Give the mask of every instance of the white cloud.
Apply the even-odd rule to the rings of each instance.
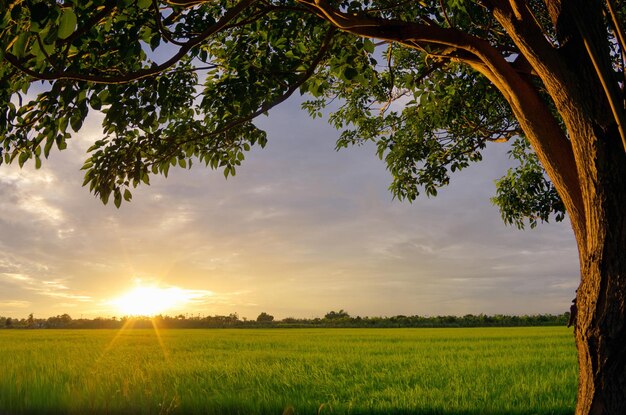
[[[23,309],[29,307],[32,303],[28,301],[15,300],[11,300],[9,301],[0,301],[0,310],[8,310],[12,311],[14,309]]]
[[[40,280],[24,274],[8,273],[0,273],[0,277],[4,275],[5,279],[11,280],[23,290],[31,291],[39,295],[58,298],[61,298],[83,302],[93,301],[91,296],[74,293],[62,280]]]
[[[57,235],[59,239],[65,239],[71,237],[73,233],[74,235],[75,229],[73,228],[69,228],[65,229],[58,229],[57,231]]]
[[[285,212],[270,206],[262,209],[251,209],[250,212],[246,214],[245,220],[250,222],[261,221],[266,221],[272,219],[278,218],[285,215]]]
[[[43,220],[52,225],[60,225],[64,220],[64,215],[62,211],[48,203],[44,198],[40,196],[28,195],[20,199],[18,206],[24,211],[35,216],[34,220]]]
[[[1,275],[3,275],[8,278],[14,280],[21,281],[25,281],[30,282],[32,279],[29,277],[23,274],[11,273],[2,273]]]
[[[22,188],[26,186],[30,187],[41,186],[46,186],[54,184],[56,181],[56,176],[50,171],[42,171],[26,167],[18,170],[14,167],[4,166],[0,169],[0,182],[18,186]]]
[[[79,295],[63,292],[51,290],[50,291],[42,290],[36,290],[40,294],[46,296],[57,298],[60,298],[82,302],[92,302],[93,300],[91,296]]]
[[[192,222],[194,218],[193,212],[186,206],[181,204],[173,208],[166,211],[164,216],[160,220],[160,224],[159,228],[163,231],[174,231]]]

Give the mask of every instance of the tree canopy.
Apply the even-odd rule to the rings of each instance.
[[[386,161],[393,178],[390,188],[396,197],[414,200],[422,191],[431,196],[449,182],[452,173],[482,159],[481,152],[490,141],[514,141],[511,157],[519,161],[499,183],[495,201],[500,207],[505,221],[523,227],[525,218],[533,225],[555,213],[557,221],[563,218],[564,207],[525,138],[519,124],[500,91],[485,76],[463,63],[467,52],[451,47],[414,41],[411,48],[388,39],[379,41],[337,29],[336,22],[319,19],[324,9],[305,1],[107,1],[31,1],[3,1],[0,76],[0,152],[5,163],[16,161],[22,165],[32,158],[38,168],[53,148],[64,149],[73,132],[79,131],[90,110],[104,112],[103,135],[95,138],[85,165],[85,184],[106,203],[112,195],[116,205],[132,197],[130,190],[159,172],[166,175],[172,166],[189,167],[196,161],[222,171],[225,176],[234,175],[251,146],[264,146],[268,137],[253,121],[297,92],[307,95],[303,107],[314,117],[321,116],[323,108],[332,101],[330,122],[342,132],[336,147],[341,148],[369,141],[376,141],[378,156]],[[338,16],[347,15],[386,25],[416,22],[428,29],[487,41],[510,65],[532,81],[532,72],[525,66],[518,49],[484,4],[457,0],[418,2],[379,1],[314,3],[338,10]],[[540,2],[530,4],[549,39],[556,36],[549,29],[547,12]]]

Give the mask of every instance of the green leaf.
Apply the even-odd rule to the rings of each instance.
[[[75,114],[71,116],[70,121],[70,125],[72,129],[74,132],[78,132],[82,126],[83,122],[83,118],[78,114]]]
[[[59,134],[56,138],[57,147],[59,150],[63,150],[67,148],[67,144],[64,137],[63,136]]]
[[[41,62],[45,61],[46,57],[41,48],[40,47],[38,42],[34,42],[30,49],[30,53],[34,55],[35,57],[36,62]]]
[[[60,18],[58,31],[57,35],[59,39],[65,39],[71,35],[74,31],[77,24],[77,18],[75,12],[70,8],[65,8]]]
[[[20,167],[21,168],[29,158],[29,156],[30,156],[28,152],[21,152],[18,159],[18,163]]]
[[[103,89],[98,95],[98,98],[101,103],[102,104],[106,105],[111,103],[109,100],[110,94],[108,90],[107,89]]]
[[[129,201],[132,199],[132,193],[128,190],[130,189],[125,189],[123,194],[124,200]]]
[[[102,104],[101,100],[98,95],[94,94],[90,97],[89,103],[94,110],[100,110],[102,106]]]
[[[47,159],[48,158],[50,151],[54,143],[55,142],[53,137],[51,136],[49,136],[44,147],[44,155]]]
[[[26,47],[29,37],[29,33],[23,32],[16,38],[14,42],[11,50],[12,54],[16,56],[19,59],[25,56],[25,51]]]
[[[119,189],[115,189],[114,194],[114,204],[118,210],[121,205],[122,197],[121,193]]]
[[[54,26],[48,26],[47,28],[43,30],[40,34],[43,38],[44,48],[48,45],[54,45],[56,41],[58,38],[58,27]],[[46,51],[50,51],[47,48]]]
[[[151,0],[138,0],[137,2],[137,6],[141,9],[144,9],[149,8],[152,2]]]

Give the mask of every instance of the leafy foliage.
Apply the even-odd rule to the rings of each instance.
[[[543,170],[536,156],[530,148],[526,140],[522,139],[516,139],[509,153],[510,157],[519,161],[518,165],[514,168],[509,169],[507,175],[496,182],[497,194],[491,201],[500,207],[502,217],[505,223],[516,225],[520,230],[524,228],[527,220],[531,228],[537,227],[538,221],[547,222],[553,213],[556,221],[563,221],[565,214],[565,208],[554,187],[547,179]]]
[[[116,206],[132,198],[131,189],[142,183],[149,184],[151,174],[167,175],[171,167],[190,168],[195,161],[223,171],[224,177],[234,175],[252,146],[265,146],[268,137],[253,121],[298,91],[310,97],[302,106],[314,117],[322,116],[325,107],[333,102],[330,122],[342,131],[336,148],[375,141],[379,158],[384,159],[393,178],[390,188],[396,198],[414,200],[422,191],[431,197],[450,181],[450,174],[482,159],[482,151],[489,142],[506,141],[520,134],[520,128],[504,98],[489,80],[437,49],[404,47],[392,42],[381,42],[336,30],[303,0],[232,1],[70,0],[62,3],[48,0],[1,1],[0,11],[0,72],[0,162],[24,164],[32,158],[38,168],[54,147],[62,151],[73,132],[79,132],[90,110],[104,112],[103,135],[96,138],[84,165],[86,186],[106,204],[112,197]],[[477,3],[460,0],[406,2],[365,0],[328,2],[342,12],[391,22],[416,21],[477,36],[499,47],[507,59],[514,60],[519,52],[488,10]],[[494,203],[500,205],[505,222],[520,225],[526,216],[533,226],[554,212],[562,219],[562,206],[554,189],[547,181],[535,156],[515,147],[512,153],[522,164],[500,181]],[[543,2],[531,2],[542,25],[549,21]]]

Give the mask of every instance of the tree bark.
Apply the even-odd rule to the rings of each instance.
[[[537,26],[533,26],[533,19],[522,2],[510,2],[519,5],[518,15],[505,7],[496,9],[495,14],[540,77],[561,116],[572,145],[582,200],[584,227],[572,220],[580,255],[581,279],[576,302],[577,315],[575,329],[579,366],[579,381],[576,414],[626,414],[626,156],[619,128],[624,109],[613,108],[611,95],[617,84],[604,87],[605,73],[613,73],[609,63],[605,62],[610,55],[600,1],[572,0],[567,2],[547,2],[560,43],[558,49],[548,45],[537,37]],[[569,190],[554,182],[562,198],[567,196]],[[556,169],[568,168],[557,162]]]
[[[585,201],[589,209],[587,217],[587,245],[578,247],[581,251],[581,282],[577,295],[577,315],[575,327],[575,334],[579,366],[579,381],[576,414],[626,414],[626,158],[617,129],[614,125],[609,132],[599,131],[595,139],[596,154],[587,156],[588,169],[597,173],[594,177],[581,178],[591,191],[586,195],[590,200]]]

